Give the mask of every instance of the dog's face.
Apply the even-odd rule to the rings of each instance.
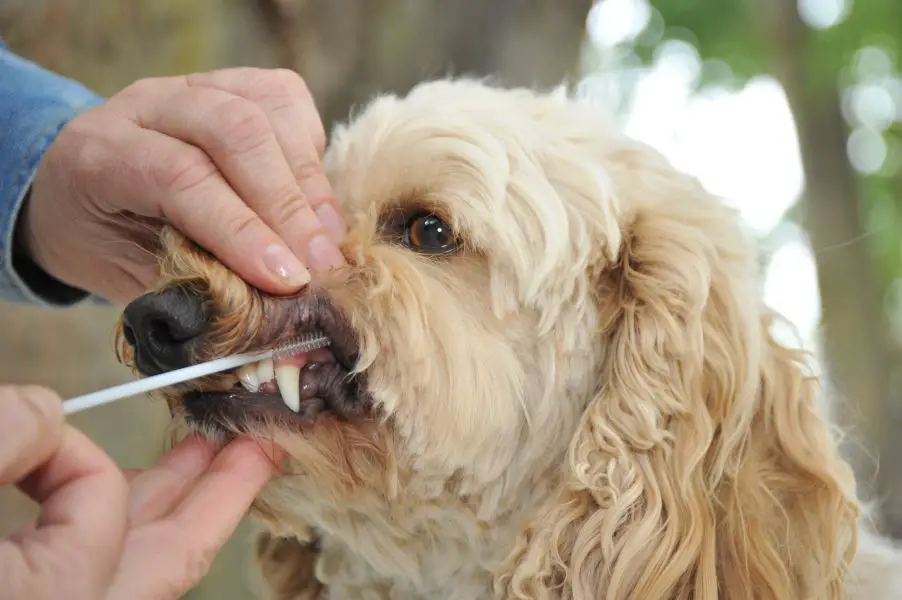
[[[523,510],[521,539],[499,579],[512,589],[566,589],[579,598],[602,585],[614,597],[668,598],[713,580],[756,581],[767,574],[774,590],[837,590],[843,549],[837,546],[854,518],[844,478],[796,357],[773,343],[755,289],[754,258],[733,214],[649,148],[615,134],[598,114],[561,96],[492,89],[474,82],[425,83],[405,98],[381,97],[332,138],[325,166],[352,229],[343,247],[349,267],[319,279],[295,298],[275,298],[249,288],[210,256],[170,231],[165,235],[160,289],[126,310],[127,359],[149,373],[168,363],[200,361],[240,351],[263,350],[305,335],[325,334],[331,346],[244,371],[216,377],[167,394],[177,420],[214,434],[248,431],[275,440],[289,455],[284,472],[261,497],[257,509],[271,524],[294,531],[354,512],[427,501],[465,507],[485,524],[515,509]],[[161,313],[190,335],[154,335]],[[825,556],[817,572],[792,566],[803,554]],[[708,537],[726,531],[735,540],[712,550]],[[781,538],[776,524],[796,532]],[[772,543],[774,555],[757,551]]]
[[[246,286],[209,257],[169,231],[160,293],[128,309],[128,334],[138,347],[133,358],[146,374],[155,371],[155,346],[138,344],[148,302],[156,310],[194,311],[194,320],[210,322],[181,349],[181,360],[203,360],[245,349],[266,349],[319,330],[332,339],[331,347],[278,365],[243,370],[246,391],[235,377],[216,378],[174,399],[178,414],[201,428],[231,430],[253,427],[290,440],[290,447],[335,442],[334,435],[371,439],[381,455],[391,443],[391,460],[406,478],[423,477],[440,490],[452,477],[461,494],[474,494],[501,481],[534,476],[536,462],[547,468],[560,458],[593,391],[602,350],[597,342],[598,317],[588,267],[614,255],[619,239],[613,193],[607,174],[586,158],[582,164],[565,164],[563,155],[576,154],[563,134],[583,135],[581,122],[561,122],[555,111],[565,100],[490,89],[474,84],[440,82],[421,88],[406,99],[381,98],[350,126],[336,132],[325,165],[352,228],[344,249],[350,265],[344,272],[322,278],[296,298],[270,298]],[[372,454],[359,466],[339,447],[322,456],[347,464],[321,465],[324,471],[338,473],[374,468]],[[279,398],[289,379],[296,381],[298,404]]]

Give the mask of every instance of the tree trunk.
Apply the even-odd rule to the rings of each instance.
[[[865,493],[878,495],[882,502],[882,525],[886,532],[895,535],[902,533],[902,462],[891,460],[902,448],[901,437],[888,434],[899,429],[899,421],[891,407],[892,346],[886,335],[887,325],[883,315],[882,290],[872,270],[873,262],[864,241],[860,212],[859,179],[847,156],[847,125],[842,114],[838,86],[839,75],[817,80],[806,61],[813,55],[807,27],[800,18],[794,0],[772,0],[767,4],[765,29],[774,55],[775,72],[786,92],[796,123],[806,184],[803,202],[803,221],[815,254],[822,309],[822,339],[828,378],[839,393],[836,408],[843,426],[851,428],[851,443],[844,449],[855,467],[858,480]],[[874,456],[882,457],[878,471]]]
[[[483,77],[490,76],[505,84],[550,87],[577,75],[587,17],[594,0],[342,0],[258,0],[270,38],[277,42],[280,65],[301,72],[312,91],[327,124],[346,119],[351,110],[382,90],[403,94],[420,81],[452,74]]]

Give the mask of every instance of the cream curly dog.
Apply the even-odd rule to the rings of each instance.
[[[164,235],[160,286],[128,307],[122,326],[124,359],[145,374],[238,351],[264,349],[303,335],[324,334],[331,345],[167,392],[179,435],[191,429],[226,437],[240,430],[272,439],[288,453],[281,475],[259,497],[252,512],[264,528],[256,545],[266,595],[279,599],[699,599],[902,599],[902,559],[899,552],[863,528],[850,468],[838,455],[830,426],[816,411],[817,384],[801,353],[780,345],[770,334],[774,316],[760,302],[754,249],[736,214],[650,148],[618,133],[599,110],[561,94],[499,89],[473,80],[424,82],[404,98],[381,96],[333,136],[325,164],[352,228],[343,249],[350,267],[316,281],[296,298],[275,298],[250,288],[211,257],[170,231]]]

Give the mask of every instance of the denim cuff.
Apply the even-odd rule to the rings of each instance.
[[[63,128],[77,114],[103,102],[101,98],[80,84],[51,72],[6,50],[0,39],[0,300],[56,308],[72,306],[90,297],[88,292],[74,288],[56,279],[41,269],[25,252],[17,226],[26,206],[31,184],[41,158]]]

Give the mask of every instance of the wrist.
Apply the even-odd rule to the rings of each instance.
[[[38,259],[37,242],[30,227],[31,197],[32,190],[29,188],[16,220],[13,231],[12,264],[14,269],[22,281],[37,295],[45,300],[56,304],[65,305],[77,303],[90,294],[86,291],[68,284],[55,275],[47,265]]]

